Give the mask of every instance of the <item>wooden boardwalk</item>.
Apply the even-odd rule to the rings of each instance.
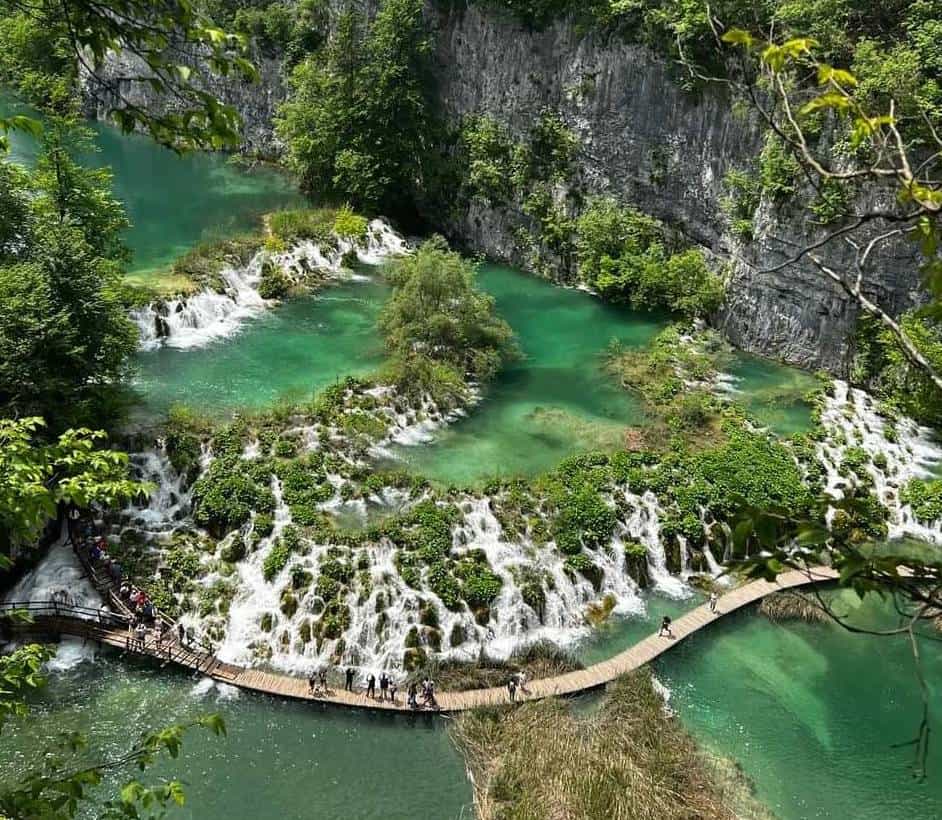
[[[335,689],[325,694],[311,695],[307,680],[292,676],[227,664],[208,654],[195,651],[170,639],[159,645],[152,639],[142,646],[129,641],[128,629],[120,624],[121,616],[50,602],[20,605],[33,615],[33,624],[8,624],[7,628],[19,633],[71,635],[189,669],[223,683],[244,689],[277,696],[367,709],[411,712],[405,704],[405,693],[400,690],[396,702],[373,700],[360,693]],[[685,638],[724,616],[778,591],[837,579],[837,573],[828,567],[817,567],[802,571],[796,570],[783,573],[774,584],[763,580],[749,582],[721,596],[715,613],[710,612],[708,604],[701,605],[672,622],[673,638],[651,635],[611,658],[578,671],[529,682],[527,693],[518,690],[517,701],[534,700],[555,696],[571,695],[599,688],[620,676],[653,661]],[[453,712],[507,703],[510,699],[505,687],[455,692],[444,691],[436,694],[440,712]],[[6,603],[7,610],[18,605]]]

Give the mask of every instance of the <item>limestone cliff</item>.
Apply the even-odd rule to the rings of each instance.
[[[763,206],[756,217],[756,241],[742,247],[728,235],[720,204],[726,170],[747,165],[760,149],[763,130],[754,118],[738,112],[721,87],[687,93],[676,80],[680,69],[644,47],[617,38],[582,33],[564,20],[538,33],[524,27],[491,9],[468,8],[428,9],[435,33],[438,91],[442,110],[453,121],[472,113],[490,113],[521,137],[542,111],[556,110],[581,140],[577,184],[585,194],[607,192],[678,227],[689,238],[732,262],[727,304],[713,320],[737,346],[810,368],[823,368],[844,376],[849,368],[857,310],[843,292],[808,265],[797,265],[772,274],[760,272],[793,255],[794,245],[815,234],[802,214]],[[252,86],[221,83],[216,90],[244,114],[247,151],[276,155],[279,147],[272,132],[272,114],[286,90],[276,61],[262,60],[262,83]],[[513,231],[527,219],[514,208],[491,209],[473,203],[466,212],[444,227],[459,242],[496,259],[523,262]],[[917,249],[904,243],[889,249],[872,265],[865,289],[895,313],[911,307],[920,300]],[[848,266],[850,250],[835,246],[827,258],[837,269]],[[128,91],[148,104],[159,104],[147,87],[139,86]]]

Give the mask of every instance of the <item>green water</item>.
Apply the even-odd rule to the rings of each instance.
[[[115,752],[137,731],[218,710],[226,719],[230,736],[220,739],[192,734],[178,763],[162,765],[156,774],[183,777],[187,782],[187,808],[173,816],[205,820],[252,817],[369,819],[471,817],[471,796],[461,760],[445,733],[446,720],[397,718],[327,709],[241,693],[233,700],[218,699],[215,690],[202,695],[188,676],[128,662],[110,653],[95,661],[52,676],[49,687],[35,698],[32,717],[8,723],[0,740],[0,783],[36,762],[37,750],[68,730],[88,731],[98,746]],[[656,663],[657,675],[671,690],[671,706],[705,749],[737,762],[754,787],[756,797],[781,819],[856,818],[863,820],[907,820],[942,816],[942,769],[934,764],[942,723],[933,711],[929,778],[919,783],[911,775],[911,751],[891,747],[912,737],[919,719],[918,687],[905,641],[852,634],[833,624],[772,624],[750,610],[730,615],[684,641]],[[679,603],[651,596],[645,617],[612,622],[580,649],[586,663],[607,658],[649,633],[663,613],[678,615],[699,599]],[[934,710],[938,708],[942,670],[942,645],[925,641],[922,650]],[[884,626],[893,622],[886,607],[872,601],[851,614],[856,625]],[[842,593],[844,612],[857,605]]]
[[[298,297],[246,323],[234,337],[214,341],[204,347],[181,351],[168,347],[138,354],[135,386],[143,395],[147,414],[158,412],[176,402],[182,402],[216,416],[238,407],[261,408],[281,398],[306,398],[339,378],[371,372],[383,362],[382,343],[375,329],[376,316],[390,290],[377,273],[367,281],[342,282],[317,294]]]
[[[665,325],[662,319],[604,303],[585,292],[561,288],[505,266],[481,265],[478,284],[495,298],[497,310],[513,327],[522,356],[500,373],[468,416],[438,432],[431,445],[396,447],[397,461],[441,484],[472,484],[493,476],[533,475],[551,468],[566,456],[592,449],[614,449],[623,446],[626,427],[642,424],[645,416],[638,398],[619,387],[603,370],[603,353],[613,340],[629,347],[642,347]],[[260,408],[282,397],[301,398],[343,376],[370,373],[382,363],[382,343],[375,329],[376,315],[390,292],[375,269],[368,281],[345,282],[315,295],[294,299],[244,324],[236,335],[193,350],[165,349],[139,354],[137,384],[150,415],[181,401],[211,414],[224,414],[240,407]],[[808,426],[811,410],[799,399],[814,384],[811,376],[754,357],[734,356],[728,365],[752,414],[784,435]]]
[[[164,267],[201,240],[233,234],[256,227],[261,214],[274,209],[298,204],[302,201],[295,186],[285,175],[268,168],[245,171],[235,166],[223,155],[192,153],[181,156],[141,135],[123,136],[113,127],[91,122],[98,151],[82,159],[88,164],[112,169],[114,194],[125,204],[132,225],[125,238],[133,253],[132,270],[146,272]],[[36,156],[36,141],[22,133],[12,132],[10,159],[30,165]],[[0,116],[15,111],[28,112],[27,108],[18,104],[7,94],[0,93]]]
[[[397,447],[397,454],[414,470],[444,484],[467,484],[489,476],[530,475],[549,469],[566,456],[589,449],[611,449],[623,445],[625,426],[639,423],[643,416],[639,400],[619,387],[602,369],[602,354],[613,339],[628,347],[642,347],[665,323],[653,317],[606,304],[582,291],[563,289],[505,266],[483,265],[479,272],[479,285],[494,296],[498,312],[513,327],[522,356],[505,369],[485,391],[483,402],[463,419],[439,432],[433,444],[424,447]]]
[[[7,723],[0,741],[0,782],[9,781],[37,762],[38,750],[56,742],[61,732],[77,730],[88,734],[93,747],[119,754],[137,733],[217,711],[226,720],[228,737],[218,738],[198,731],[187,736],[181,759],[158,766],[155,776],[174,776],[186,781],[187,805],[170,816],[187,820],[240,820],[247,818],[378,820],[449,820],[472,817],[470,789],[460,757],[443,728],[444,720],[430,716],[396,717],[330,709],[241,693],[233,700],[219,700],[214,691],[200,696],[190,678],[172,671],[131,664],[110,653],[93,664],[85,662],[71,671],[56,674],[35,702],[32,717]],[[110,781],[103,789],[113,789],[116,781]]]
[[[723,369],[739,381],[735,384],[739,392],[733,395],[734,400],[741,402],[758,421],[768,426],[780,435],[786,436],[809,429],[812,423],[812,407],[803,398],[817,386],[817,380],[812,374],[738,351],[729,361],[723,363]]]
[[[942,732],[939,697],[942,692],[942,643],[922,641],[924,669],[931,691],[931,745],[927,781],[919,782],[912,777],[912,749],[892,747],[914,738],[921,712],[918,684],[906,639],[853,634],[835,624],[771,623],[751,609],[727,616],[684,641],[656,662],[657,675],[671,689],[671,705],[700,744],[711,752],[736,761],[755,788],[756,797],[782,820],[810,820],[814,818],[851,818],[881,820],[942,817],[942,775],[936,743]],[[586,663],[598,662],[622,650],[654,630],[663,613],[675,617],[701,600],[678,602],[649,598],[646,617],[612,622],[581,648],[580,657]],[[860,605],[852,593],[840,593],[835,608],[859,627],[885,628],[896,624],[889,607],[874,599]]]

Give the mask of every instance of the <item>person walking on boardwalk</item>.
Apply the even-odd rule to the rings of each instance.
[[[367,697],[375,699],[375,693],[376,679],[374,674],[371,671],[367,677],[367,684],[366,695]]]
[[[385,701],[388,693],[389,683],[389,678],[385,671],[380,675],[380,700]]]
[[[396,697],[398,688],[396,682],[394,678],[389,678],[389,685],[390,699],[392,703],[396,703]]]
[[[407,704],[410,709],[418,709],[418,702],[417,700],[418,688],[415,682],[410,682],[407,691]]]
[[[674,638],[673,634],[671,630],[671,618],[665,614],[662,619],[658,635],[658,637],[665,637]]]
[[[435,685],[433,680],[429,678],[427,681],[427,690],[425,700],[425,705],[433,709],[437,709],[438,705],[434,693]]]
[[[178,622],[177,625],[177,633],[178,641],[181,647],[184,647],[186,642],[186,634],[185,629],[182,623]]]
[[[328,680],[328,670],[326,667],[320,671],[318,675],[318,681],[321,691],[325,694],[329,693]]]
[[[716,592],[712,591],[709,597],[709,606],[711,613],[716,614],[717,610],[718,596]]]
[[[517,675],[517,679],[519,691],[524,694],[529,694],[529,691],[527,687],[528,676],[525,670],[521,670]]]
[[[345,672],[345,691],[353,692],[353,686],[355,673],[353,667],[348,667]]]
[[[508,679],[507,687],[511,703],[515,702],[516,698],[517,682],[516,677],[512,676]]]
[[[316,670],[312,670],[310,674],[308,679],[309,687],[308,694],[316,694],[318,687],[318,675]]]

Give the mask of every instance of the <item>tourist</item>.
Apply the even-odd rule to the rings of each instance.
[[[135,630],[136,647],[141,651],[145,651],[146,645],[147,629],[143,621],[138,621]]]
[[[397,685],[395,679],[389,678],[389,686],[390,698],[391,702],[396,703]]]
[[[129,601],[132,593],[132,587],[125,579],[120,586],[119,591],[119,595],[121,599],[125,601]]]
[[[438,705],[435,696],[435,685],[433,679],[428,679],[428,684],[426,701],[426,705],[433,709],[437,709]]]
[[[353,667],[346,669],[345,676],[345,690],[352,692],[355,674]]]
[[[711,613],[716,614],[717,610],[718,596],[716,592],[712,591],[709,597],[709,606]]]
[[[388,693],[389,683],[389,678],[385,671],[380,675],[380,700],[385,701]]]
[[[178,622],[177,627],[177,631],[178,641],[181,647],[185,646],[186,640],[186,634],[184,626]]]
[[[371,672],[367,677],[367,683],[366,696],[369,698],[375,699],[375,692],[376,680],[375,675]]]
[[[328,671],[326,667],[320,671],[318,675],[318,682],[321,689],[324,694],[326,694],[329,692],[328,683]]]
[[[155,633],[156,643],[159,648],[162,644],[165,637],[165,626],[162,621],[158,620],[155,627]]]
[[[529,691],[526,686],[528,678],[527,674],[525,670],[521,670],[517,676],[517,682],[520,692],[525,694],[529,694]]]
[[[120,563],[112,559],[108,565],[108,572],[114,583],[120,583],[123,575],[123,569]]]
[[[407,704],[410,709],[418,709],[417,693],[418,691],[417,687],[414,681],[409,684],[407,692]]]
[[[658,635],[658,637],[667,637],[672,638],[674,637],[671,630],[671,618],[665,614],[662,619]]]
[[[316,671],[312,670],[308,679],[309,687],[309,694],[316,694],[318,686],[318,676]]]
[[[511,676],[508,681],[507,685],[510,701],[515,703],[516,697],[517,681],[515,677]]]

